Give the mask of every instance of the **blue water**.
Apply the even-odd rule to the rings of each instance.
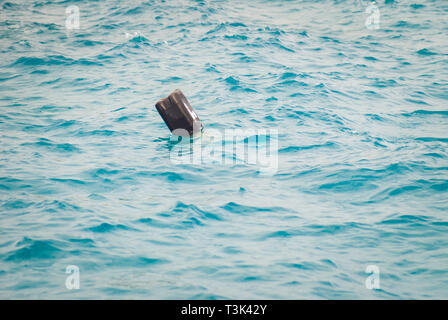
[[[4,0],[0,2],[0,298],[75,299],[81,298],[120,299],[286,299],[405,299],[448,298],[448,30],[446,1],[379,1],[380,24],[378,29],[366,27],[368,1],[249,1],[112,1]],[[176,88],[181,88],[207,128],[278,128],[278,169],[274,175],[264,175],[251,165],[175,164],[170,161],[171,135],[153,105]],[[79,6],[80,29],[67,30],[65,9],[71,5]],[[367,265],[379,267],[380,288],[369,290],[365,286]],[[65,284],[69,264],[80,269],[80,289],[68,290]]]

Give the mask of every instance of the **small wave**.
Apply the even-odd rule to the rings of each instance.
[[[10,199],[2,204],[2,208],[6,210],[24,209],[30,207],[34,205],[35,203],[30,201],[26,201],[18,199],[16,200]]]
[[[414,225],[418,224],[419,225],[427,223],[429,221],[429,217],[412,215],[402,215],[397,217],[385,219],[378,223],[381,224],[391,225],[400,224],[410,224]]]
[[[332,148],[336,146],[336,143],[332,142],[327,142],[323,144],[308,145],[306,146],[291,146],[284,148],[281,149],[277,152],[282,153],[287,153],[300,151],[305,150],[320,148],[324,147],[328,147]]]
[[[87,231],[90,231],[96,233],[107,233],[119,230],[127,230],[125,231],[132,230],[136,230],[132,228],[124,225],[122,224],[113,224],[105,223],[106,222],[99,224],[99,225],[84,229]]]
[[[94,130],[88,131],[80,130],[74,135],[81,137],[98,136],[102,137],[119,136],[126,135],[126,133],[124,132],[119,132],[112,130],[106,130],[108,129],[103,130],[97,129],[98,130]]]
[[[224,38],[228,40],[240,40],[244,41],[248,40],[248,36],[239,34],[235,34],[233,35],[225,35]]]
[[[438,137],[419,137],[415,138],[416,141],[431,142],[439,142],[448,143],[448,138]]]
[[[65,252],[60,248],[60,244],[58,242],[51,240],[34,240],[30,238],[25,238],[16,244],[17,249],[8,252],[5,260],[8,261],[20,262],[25,261],[36,259],[53,259],[61,256]]]
[[[212,213],[213,212],[203,210],[192,204],[189,205],[179,201],[176,205],[176,206],[173,210],[173,212],[182,212],[189,211],[194,213],[199,217],[206,220],[210,219],[215,220],[222,220],[222,219],[218,214]]]
[[[324,263],[320,263],[310,262],[306,261],[301,263],[281,263],[280,265],[287,268],[302,270],[307,271],[314,271],[312,270],[321,271],[325,271],[330,270],[337,266],[330,260],[326,260],[326,262]]]
[[[76,152],[80,152],[80,149],[74,145],[69,143],[55,143],[48,139],[42,138],[37,142],[28,143],[24,143],[20,144],[23,146],[27,146],[40,148],[44,148],[49,151],[58,152],[68,152],[72,153]]]
[[[73,42],[74,45],[79,46],[91,47],[100,45],[104,45],[104,42],[100,41],[97,41],[85,39],[80,39],[82,40],[77,40]]]
[[[30,66],[34,67],[43,66],[50,66],[71,65],[81,65],[90,66],[94,65],[98,66],[102,66],[103,64],[97,61],[91,60],[85,58],[81,58],[77,60],[69,58],[59,55],[55,55],[53,56],[49,56],[44,58],[34,57],[21,57],[16,60],[11,66]]]
[[[52,212],[67,211],[80,212],[87,211],[81,207],[63,200],[45,200],[40,202],[35,205],[36,208],[42,209],[46,212]]]
[[[426,48],[420,50],[419,51],[418,49],[417,54],[425,56],[431,56],[436,55],[438,54]]]
[[[141,224],[148,225],[146,226],[151,226],[157,228],[171,228],[172,226],[173,225],[169,223],[165,223],[157,219],[153,218],[141,218],[137,220],[134,222]]]
[[[166,259],[155,258],[151,258],[143,256],[106,256],[102,259],[106,261],[105,264],[106,266],[116,268],[121,268],[125,267],[129,268],[141,268],[161,264],[165,264],[170,262]]]
[[[0,189],[7,190],[18,190],[22,189],[31,188],[32,184],[29,182],[25,180],[8,177],[0,177]]]
[[[401,20],[396,23],[397,24],[392,25],[392,27],[397,28],[405,28],[416,29],[421,28],[421,25],[419,24],[414,24],[407,21]]]
[[[401,115],[406,117],[419,116],[439,115],[444,116],[448,116],[448,111],[442,110],[417,110],[410,113],[402,113]]]
[[[223,209],[231,213],[246,214],[248,214],[258,212],[282,212],[286,210],[280,207],[262,207],[252,206],[242,205],[234,202],[230,202],[220,207]]]

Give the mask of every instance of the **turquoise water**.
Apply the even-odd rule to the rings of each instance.
[[[448,33],[446,1],[378,1],[379,25],[365,25],[373,11],[366,12],[370,1],[126,1],[21,1],[0,1],[0,136],[0,298],[48,298],[249,299],[371,299],[448,298],[448,151]],[[245,128],[278,128],[278,169],[273,175],[264,175],[251,165],[175,164],[170,160],[170,134],[154,107],[155,101],[180,87],[208,129]],[[65,285],[67,265],[79,266],[80,289],[68,290]],[[65,9],[72,4],[79,7],[79,29],[67,29]],[[380,288],[369,290],[365,284],[369,264],[379,267]]]

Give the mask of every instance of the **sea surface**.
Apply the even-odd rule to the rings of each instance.
[[[118,1],[1,0],[0,13],[0,299],[448,299],[448,1],[323,1],[212,0]],[[207,129],[278,129],[278,168],[271,174],[262,174],[257,166],[247,164],[175,163],[169,158],[174,142],[153,104],[177,88],[183,91]],[[66,273],[68,265],[79,268],[79,289],[69,289],[75,274]]]

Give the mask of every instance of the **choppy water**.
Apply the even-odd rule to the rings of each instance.
[[[147,298],[151,299],[288,298],[448,298],[448,160],[448,50],[447,1],[379,1],[380,29],[366,27],[368,1],[103,1],[1,1],[0,100],[0,298]],[[207,128],[279,128],[278,172],[274,175],[261,175],[257,169],[249,165],[173,164],[169,159],[169,132],[154,108],[156,100],[181,87]],[[66,266],[75,264],[80,270],[80,290],[66,290]],[[367,290],[365,285],[367,265],[376,265],[380,271],[380,290]],[[65,9],[71,5],[79,6],[80,30],[67,30]]]

